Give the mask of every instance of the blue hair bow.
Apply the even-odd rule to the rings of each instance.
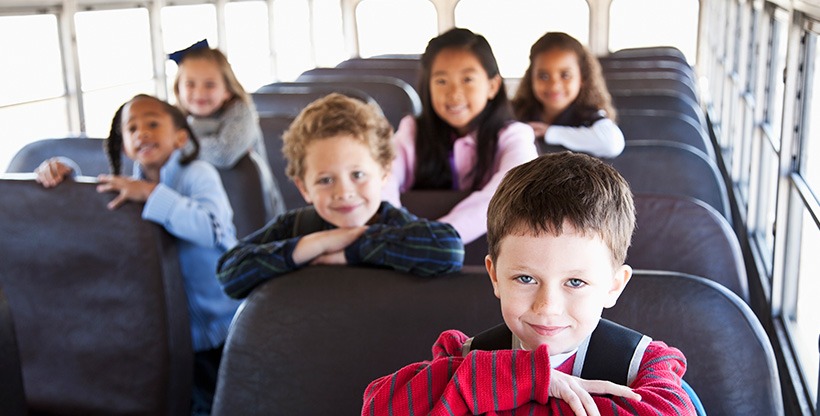
[[[209,48],[208,44],[207,39],[204,39],[186,48],[172,53],[168,55],[168,58],[179,64],[189,52],[196,50],[205,48]]]

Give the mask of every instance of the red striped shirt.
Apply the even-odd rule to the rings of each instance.
[[[550,364],[547,346],[543,345],[534,351],[518,350],[472,351],[465,357],[461,357],[461,348],[468,337],[459,331],[451,330],[442,333],[433,347],[433,360],[409,365],[392,374],[372,381],[365,391],[362,415],[416,416],[421,415],[573,415],[572,410],[565,401],[549,397]],[[695,409],[681,385],[681,380],[686,368],[685,358],[680,351],[661,342],[653,341],[649,345],[643,357],[637,378],[630,387],[642,397],[641,401],[628,400],[620,397],[594,395],[594,399],[602,415],[695,415]],[[561,372],[570,373],[574,361],[575,355],[556,368]]]

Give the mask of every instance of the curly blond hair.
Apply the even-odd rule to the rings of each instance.
[[[366,145],[370,150],[373,159],[381,165],[385,172],[389,172],[395,154],[392,142],[393,128],[377,107],[338,93],[332,93],[313,102],[303,109],[283,135],[283,144],[282,151],[287,161],[286,174],[292,179],[302,179],[305,172],[304,162],[309,144],[318,140],[348,135]]]

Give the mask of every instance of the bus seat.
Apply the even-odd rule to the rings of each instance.
[[[27,416],[27,411],[19,352],[16,337],[13,317],[4,290],[0,287],[0,387],[0,402],[3,408],[3,414],[10,416]]]
[[[295,117],[283,115],[275,116],[261,116],[259,120],[264,139],[271,171],[276,179],[284,201],[285,207],[288,210],[303,207],[307,205],[294,183],[290,179],[285,172],[287,163],[282,152],[282,148],[283,144],[282,135],[288,128],[293,121]]]
[[[605,76],[605,82],[607,87],[610,92],[614,92],[636,90],[652,90],[672,94],[680,94],[696,102],[698,101],[696,90],[690,79],[682,75],[675,73],[658,71],[660,72],[645,72],[640,74],[622,73],[608,73]]]
[[[365,92],[360,89],[339,85],[324,83],[296,82],[278,82],[261,87],[251,95],[257,111],[261,117],[272,115],[283,115],[295,117],[310,103],[331,93],[338,93],[378,106],[375,100]]]
[[[77,163],[84,176],[93,176],[110,173],[110,168],[103,147],[104,138],[92,138],[69,137],[67,138],[56,138],[42,139],[28,144],[18,151],[9,163],[6,172],[13,173],[33,172],[43,161],[52,157],[61,156],[68,157]],[[132,168],[131,159],[123,158],[123,172],[130,173]]]
[[[466,268],[461,272],[432,278],[416,276],[384,269],[343,266],[311,266],[282,276],[265,283],[252,292],[235,318],[224,351],[214,403],[214,415],[262,414],[267,415],[293,415],[360,414],[362,406],[362,395],[369,382],[413,362],[431,358],[431,346],[442,331],[455,328],[473,334],[502,322],[498,300],[493,296],[492,286],[484,268]]]
[[[677,73],[690,78],[694,84],[697,78],[694,69],[686,63],[680,62],[674,59],[648,59],[637,57],[622,57],[607,55],[598,58],[604,73],[615,72],[640,73],[650,71],[650,72],[665,71]]]
[[[399,66],[395,65],[387,66],[381,66],[382,62],[375,62],[375,64],[365,64],[359,63],[366,60],[362,60],[358,61],[354,64],[341,62],[340,66],[329,68],[322,67],[310,69],[301,74],[307,76],[341,75],[357,77],[364,76],[380,76],[393,77],[402,80],[410,86],[416,91],[418,91],[417,87],[421,70],[420,61],[418,61],[412,66],[406,66],[408,62],[412,63],[413,61],[403,59],[398,62],[404,62],[405,66]]]
[[[649,46],[647,47],[640,47],[626,48],[611,52],[608,56],[613,58],[622,59],[664,60],[677,61],[682,63],[688,65],[686,58],[682,51],[676,47],[672,46]]]
[[[627,141],[624,151],[617,157],[604,160],[617,169],[628,181],[633,193],[677,195],[694,198],[703,201],[717,210],[731,223],[731,214],[726,186],[716,164],[704,154],[691,146],[678,143],[658,140],[635,141]]]
[[[681,115],[673,111],[661,110],[644,110],[623,109],[618,111],[618,119],[617,123],[624,135],[625,141],[640,140],[660,140],[677,142],[692,146],[706,154],[710,160],[717,161],[714,147],[703,125],[699,124],[697,120],[689,116]]]
[[[430,190],[411,190],[401,194],[400,198],[403,206],[410,212],[419,217],[435,220],[445,215],[456,205],[472,192],[470,191]],[[483,266],[485,257],[488,253],[488,246],[485,234],[472,242],[465,245],[464,265],[470,265]]]
[[[352,75],[348,74],[330,75],[311,75],[303,74],[298,77],[297,82],[318,82],[333,83],[363,90],[377,101],[388,121],[396,129],[402,117],[408,115],[418,116],[421,111],[421,100],[415,89],[409,84],[395,77],[368,75]]]
[[[34,414],[151,414],[181,415],[189,412],[192,380],[192,354],[187,303],[173,239],[159,226],[141,219],[142,204],[130,203],[112,211],[105,206],[114,197],[96,192],[96,185],[79,178],[48,190],[30,179],[0,179],[0,212],[4,213],[0,221],[0,253],[0,280],[14,315],[28,409]]]
[[[705,116],[697,101],[680,92],[646,89],[633,89],[629,90],[614,90],[610,91],[613,106],[619,111],[623,109],[642,110],[666,110],[690,117],[698,121],[699,125],[706,126]]]
[[[237,161],[233,167],[224,169],[218,169],[222,182],[234,213],[233,220],[236,230],[237,237],[241,238],[263,227],[266,223],[285,211],[285,206],[276,180],[273,176],[267,163],[256,153],[251,151]]]
[[[626,263],[637,269],[666,270],[706,277],[726,287],[748,303],[749,299],[747,276],[739,242],[730,225],[723,216],[710,206],[698,200],[679,196],[661,195],[635,194],[634,199],[636,211],[637,225],[627,256]]]
[[[603,317],[634,329],[681,350],[687,358],[687,370],[684,377],[697,393],[709,415],[783,415],[784,411],[777,368],[771,344],[762,326],[748,305],[726,288],[708,279],[674,272],[637,270],[613,309],[604,309]]]

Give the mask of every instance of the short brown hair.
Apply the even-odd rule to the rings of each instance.
[[[491,200],[488,209],[488,233],[489,253],[494,262],[498,258],[501,240],[506,236],[514,233],[539,235],[549,233],[556,236],[561,234],[563,221],[569,221],[582,235],[598,234],[611,250],[613,263],[617,267],[624,263],[635,225],[635,211],[631,192],[628,183],[613,167],[596,158],[581,153],[561,152],[546,154],[512,169],[507,173]]]
[[[302,179],[305,170],[304,161],[308,145],[315,140],[325,139],[344,135],[348,135],[361,142],[370,149],[372,157],[381,165],[385,172],[389,172],[395,155],[392,143],[393,128],[377,107],[338,93],[332,93],[313,102],[303,109],[283,135],[284,144],[282,150],[287,162],[286,174],[292,179]]]

